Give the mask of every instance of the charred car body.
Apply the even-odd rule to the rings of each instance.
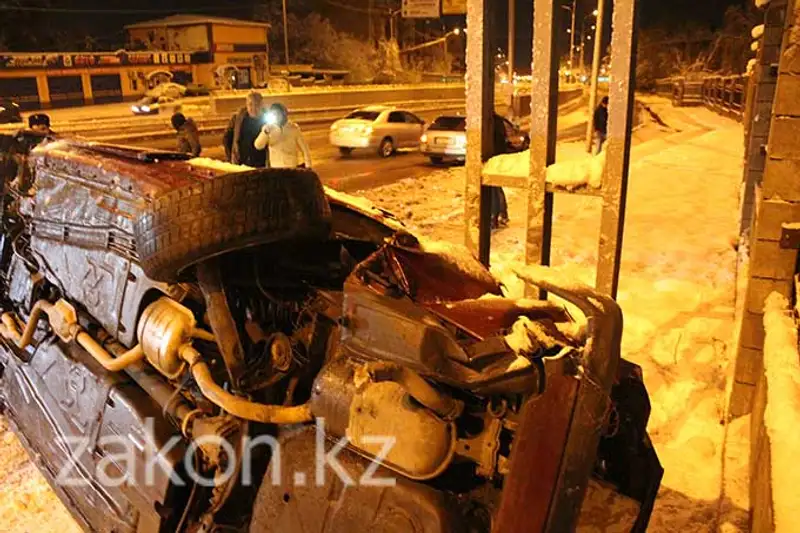
[[[610,494],[628,510],[624,519],[632,531],[644,531],[663,472],[645,432],[650,404],[637,367],[618,358],[622,316],[614,302],[584,287],[563,288],[536,270],[520,276],[576,304],[588,320],[582,333],[564,307],[547,301],[517,301],[503,298],[500,284],[477,261],[416,239],[388,214],[324,189],[312,171],[247,169],[186,159],[184,155],[54,139],[3,166],[6,181],[0,261],[3,276],[0,333],[0,397],[5,414],[72,515],[89,531],[415,532],[568,531],[593,518],[583,499],[588,492]],[[365,479],[392,480],[376,486]]]

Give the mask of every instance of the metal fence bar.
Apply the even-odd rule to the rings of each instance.
[[[530,173],[528,181],[528,202],[526,224],[526,247],[525,260],[527,264],[549,265],[552,228],[553,194],[546,192],[547,167],[555,162],[557,133],[558,87],[558,70],[557,37],[554,21],[560,14],[559,10],[555,9],[553,0],[534,0],[533,40],[533,63],[531,94],[537,95],[541,105],[532,106],[531,113]],[[530,292],[535,289],[528,286],[526,290]]]
[[[609,113],[607,161],[603,178],[603,205],[601,219],[596,288],[601,292],[615,298],[618,288],[626,206],[634,100],[637,35],[636,27],[638,5],[636,0],[614,0],[611,48],[614,52],[614,60],[611,64],[610,78],[616,81],[609,86]]]
[[[494,108],[494,71],[491,41],[492,0],[469,0],[467,15],[467,60],[469,68],[466,89],[466,111],[467,135],[465,201],[465,243],[472,253],[476,254],[483,264],[489,265],[491,240],[491,188],[482,185],[482,164],[492,155],[493,145],[492,127]]]

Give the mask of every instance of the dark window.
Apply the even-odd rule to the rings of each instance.
[[[451,116],[440,116],[430,125],[429,130],[440,131],[466,131],[466,121],[465,117]]]
[[[422,124],[423,122],[420,118],[413,114],[408,112],[404,112],[405,120],[407,123],[412,124]]]
[[[374,121],[379,117],[379,112],[369,111],[355,111],[350,114],[345,118],[350,119],[358,119],[370,121]]]
[[[396,111],[389,114],[388,121],[390,123],[404,123],[406,122],[405,118],[404,113],[399,111]]]

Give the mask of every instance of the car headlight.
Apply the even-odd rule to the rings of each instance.
[[[423,143],[427,143],[428,139],[428,138],[427,134],[423,134],[420,139],[420,142]]]
[[[364,126],[362,129],[362,135],[367,136],[371,135],[373,130],[372,126]]]
[[[147,113],[151,110],[149,106],[146,105],[141,107],[141,111]]]
[[[139,107],[135,105],[133,105],[132,104],[131,109],[134,113],[139,112]]]

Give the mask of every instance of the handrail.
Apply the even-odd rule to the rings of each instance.
[[[677,107],[688,105],[702,105],[715,112],[741,121],[744,115],[747,87],[749,76],[745,74],[741,75],[725,75],[707,76],[703,78],[691,80],[684,77],[673,77],[656,80],[656,94],[672,98],[673,105]]]

